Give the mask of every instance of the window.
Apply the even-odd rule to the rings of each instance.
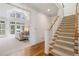
[[[17,25],[16,30],[16,32],[20,32],[21,31],[20,26],[21,25]]]
[[[24,31],[24,26],[22,26],[22,31]]]
[[[11,25],[11,34],[15,34],[15,25]]]
[[[20,25],[17,25],[17,29],[20,29]]]
[[[15,24],[15,22],[10,22],[10,24]]]
[[[25,17],[24,13],[16,11],[14,11],[10,13],[10,17],[18,18],[21,19],[25,19]]]
[[[15,22],[10,22],[10,24],[11,34],[15,34]]]
[[[16,18],[20,18],[21,16],[21,14],[17,13],[16,14]]]
[[[18,22],[16,22],[16,32],[21,32],[21,28],[20,30],[21,26],[20,28],[20,23]]]
[[[5,21],[0,21],[0,35],[5,35]]]
[[[10,22],[10,32],[11,34],[15,34],[20,32],[24,30],[24,23],[16,22]]]

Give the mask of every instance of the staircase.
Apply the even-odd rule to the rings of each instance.
[[[75,15],[70,15],[72,16],[68,16],[64,17],[60,25],[60,26],[55,34],[53,39],[50,40],[49,49],[49,55],[53,56],[51,55],[56,56],[73,56],[74,54],[74,33],[75,35],[74,30],[75,30],[74,26],[75,22],[74,23],[75,19],[74,21],[75,17]]]

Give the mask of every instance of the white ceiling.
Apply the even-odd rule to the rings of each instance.
[[[26,5],[38,11],[43,13],[48,16],[55,16],[57,13],[58,9],[55,3],[27,3],[24,5]],[[50,11],[47,10],[50,9]]]

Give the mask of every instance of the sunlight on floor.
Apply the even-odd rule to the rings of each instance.
[[[3,39],[4,38],[0,39],[0,55],[10,55],[14,53],[19,50],[23,49],[24,47],[28,46],[28,43],[30,42],[26,41],[20,41],[14,38],[9,38]]]

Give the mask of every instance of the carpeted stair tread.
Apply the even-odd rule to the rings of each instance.
[[[74,35],[75,31],[74,33],[75,29],[74,30],[75,26],[73,25],[75,25],[74,21],[75,17],[74,16],[76,15],[70,15],[72,16],[68,16],[64,17],[59,27],[54,36],[54,38],[52,37],[50,41],[49,48],[49,54],[56,56],[73,56],[74,54],[74,37],[75,33]]]

